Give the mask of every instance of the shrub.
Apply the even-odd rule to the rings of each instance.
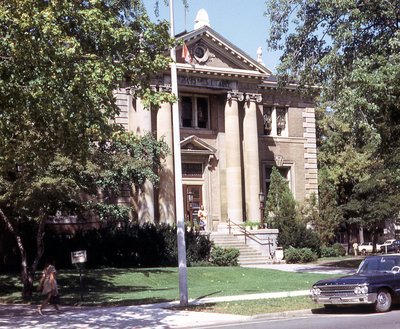
[[[321,247],[321,257],[337,257],[337,250],[332,247]]]
[[[305,227],[307,226],[294,222],[289,225],[281,227],[279,232],[278,239],[278,245],[284,248],[294,247],[295,248],[309,248],[318,254],[320,253],[320,240],[316,232],[309,229]]]
[[[87,250],[87,268],[110,267],[116,267],[120,268],[135,267],[177,266],[178,262],[177,240],[176,227],[165,224],[150,224],[131,224],[121,228],[110,227],[78,233],[72,236],[54,234],[49,232],[45,237],[45,253],[41,259],[45,259],[48,253],[55,257],[57,268],[71,268],[70,251]],[[207,234],[200,234],[194,230],[185,233],[187,261],[188,267],[193,263],[207,262],[210,257],[212,242]]]
[[[343,256],[346,254],[346,250],[345,249],[341,244],[337,243],[329,247],[322,247],[321,250],[321,257],[338,257]]]
[[[237,266],[238,264],[238,258],[240,253],[238,249],[234,248],[229,248],[213,247],[211,251],[211,257],[210,261],[214,264],[220,266]]]
[[[346,255],[346,251],[345,247],[342,244],[338,243],[334,243],[336,244],[332,245],[332,249],[333,247],[337,252],[338,257],[340,256],[344,256]]]
[[[298,248],[288,247],[284,252],[285,259],[287,263],[305,263],[315,261],[318,259],[318,255],[309,248]]]

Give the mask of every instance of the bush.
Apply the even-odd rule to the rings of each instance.
[[[341,244],[337,243],[329,247],[322,247],[321,250],[321,257],[340,257],[345,255],[346,254],[346,250],[345,249]]]
[[[318,259],[318,255],[309,248],[298,248],[288,247],[284,252],[284,257],[287,263],[305,263],[315,261]]]
[[[240,253],[238,249],[234,248],[229,248],[213,247],[211,251],[211,257],[210,261],[214,264],[220,266],[237,266],[238,264],[238,258]]]
[[[308,248],[312,249],[315,253],[320,254],[320,247],[321,243],[317,233],[312,230],[305,227],[307,226],[294,222],[290,225],[284,226],[279,228],[278,245],[283,247],[285,249],[290,247],[299,248]]]
[[[70,251],[87,250],[87,268],[110,267],[124,268],[133,267],[144,267],[177,266],[178,262],[177,240],[176,227],[165,224],[147,224],[143,225],[133,224],[120,228],[110,227],[78,233],[72,236],[57,235],[49,231],[45,237],[45,253],[41,259],[45,259],[50,254],[54,257],[58,268],[71,268]],[[194,263],[207,262],[210,257],[212,242],[207,235],[195,231],[185,232],[187,263],[189,267]]]
[[[340,243],[336,243],[331,247],[334,248],[337,252],[338,257],[340,256],[344,256],[346,255],[346,251],[345,247],[341,244]]]
[[[321,257],[337,257],[337,250],[332,247],[322,247],[321,250]]]

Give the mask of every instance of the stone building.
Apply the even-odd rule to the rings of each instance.
[[[184,46],[177,49],[177,64],[181,149],[183,183],[182,187],[186,214],[195,215],[202,203],[208,211],[209,230],[216,230],[230,219],[236,222],[248,221],[260,221],[259,192],[268,193],[271,170],[274,165],[287,180],[296,200],[301,201],[317,191],[317,167],[314,105],[312,100],[302,98],[296,93],[295,86],[290,86],[278,91],[276,79],[264,65],[260,48],[257,59],[253,59],[210,27],[206,11],[200,11],[193,31],[183,33],[176,38],[183,41]],[[162,104],[159,109],[144,110],[141,101],[128,89],[122,88],[115,92],[121,112],[117,120],[128,130],[139,133],[152,132],[159,138],[163,138],[173,150],[172,123],[172,104]],[[149,183],[139,192],[139,199],[134,201],[139,221],[158,221],[172,223],[176,221],[174,202],[174,168],[172,153],[166,160],[159,187],[155,188]],[[171,82],[170,71],[161,72],[154,80],[155,87],[169,90]],[[194,199],[189,203],[190,194]]]

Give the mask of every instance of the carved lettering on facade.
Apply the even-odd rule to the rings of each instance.
[[[202,77],[179,76],[178,77],[178,85],[185,85],[190,86],[205,87],[219,89],[237,89],[237,85],[238,85],[237,81],[234,81],[222,79],[214,79]],[[168,83],[169,77],[165,80],[165,83]]]

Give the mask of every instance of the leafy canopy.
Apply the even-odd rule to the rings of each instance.
[[[336,200],[345,221],[362,223],[367,227],[379,227],[388,217],[395,218],[399,210],[399,203],[393,200],[399,200],[400,174],[399,159],[400,115],[399,101],[400,93],[400,3],[396,0],[374,0],[364,1],[342,0],[338,1],[318,0],[273,0],[268,3],[266,14],[271,18],[271,29],[268,41],[272,49],[283,49],[282,62],[277,71],[282,82],[286,82],[295,79],[300,87],[319,86],[318,110],[317,114],[318,124],[319,167],[326,170],[324,174],[327,183],[332,183],[336,190]]]

